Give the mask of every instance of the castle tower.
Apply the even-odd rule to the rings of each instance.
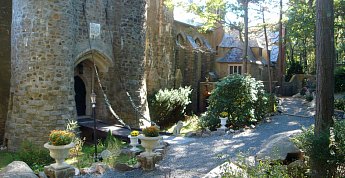
[[[10,150],[16,150],[25,139],[39,145],[43,145],[47,140],[50,130],[57,129],[65,129],[66,120],[76,118],[75,106],[73,86],[74,83],[73,78],[74,67],[73,63],[74,33],[74,19],[73,0],[50,1],[34,0],[27,1],[13,0],[12,29],[11,44],[12,48],[11,67],[11,84],[9,108],[5,131],[5,142]]]

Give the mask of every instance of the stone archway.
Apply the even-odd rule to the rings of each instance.
[[[84,82],[79,76],[75,76],[74,78],[74,82],[75,98],[77,114],[79,116],[85,116],[86,114],[86,88]]]
[[[99,85],[97,77],[95,71],[95,65],[96,67],[104,90],[108,87],[107,83],[109,80],[108,68],[112,67],[113,63],[111,59],[106,55],[97,50],[90,50],[79,54],[75,60],[74,66],[74,78],[75,102],[78,118],[88,118],[91,116],[92,112],[90,96],[93,90],[97,96],[96,99],[96,118],[101,120],[105,119],[104,122],[108,118],[108,114],[107,110],[106,105],[102,104],[104,101],[103,93]],[[85,92],[82,85],[81,82],[85,85]]]

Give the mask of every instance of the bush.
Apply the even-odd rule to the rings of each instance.
[[[151,118],[154,122],[156,122],[162,129],[167,128],[172,126],[177,122],[184,119],[185,112],[187,105],[191,103],[190,96],[192,89],[189,87],[180,87],[179,89],[175,89],[167,90],[169,89],[160,90],[156,93],[154,97],[149,103]]]
[[[344,173],[344,171],[340,168],[344,168],[345,156],[345,120],[335,122],[334,126],[331,130],[330,134],[328,133],[322,133],[317,136],[314,135],[314,128],[313,126],[307,129],[303,129],[303,131],[301,134],[297,135],[291,139],[295,144],[296,146],[305,151],[306,156],[310,158],[311,161],[318,161],[327,162],[323,169],[327,170],[329,176],[339,177],[339,173]],[[324,149],[323,147],[320,147],[320,145],[329,145],[328,149]],[[309,162],[308,167],[313,163]],[[340,172],[334,172],[335,170]]]
[[[341,110],[345,111],[345,99],[337,99],[334,101],[334,105],[335,109],[340,110]]]
[[[231,162],[244,171],[235,170],[237,169],[225,164],[225,165],[221,167],[221,177],[224,178],[240,178],[244,177],[253,178],[289,178],[292,176],[289,176],[287,169],[285,169],[283,165],[278,161],[257,161],[255,165],[250,165],[251,163],[247,162],[245,158],[249,156],[245,155],[241,154],[237,156],[236,161]]]
[[[335,79],[335,92],[344,92],[345,90],[345,67],[343,66],[341,67],[337,67],[335,70],[335,75],[334,73]]]
[[[50,164],[54,162],[54,160],[50,157],[49,152],[49,150],[47,149],[42,148],[35,145],[32,142],[28,141],[24,141],[21,145],[20,149],[18,153],[19,160],[20,160],[27,163],[30,168],[36,172],[38,171],[42,171],[44,167],[45,166]]]
[[[267,112],[269,108],[269,101],[267,97],[264,92],[263,85],[261,81],[257,81],[253,78],[248,75],[231,75],[224,78],[216,84],[216,88],[212,92],[209,98],[209,106],[205,115],[201,116],[200,120],[200,124],[203,128],[208,127],[212,130],[219,126],[220,121],[218,116],[222,112],[226,112],[229,114],[227,123],[236,127],[241,127],[261,120]]]

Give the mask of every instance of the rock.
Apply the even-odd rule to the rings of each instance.
[[[41,178],[48,178],[44,172],[39,172],[38,177]]]
[[[287,169],[290,175],[294,177],[298,177],[302,176],[305,172],[305,170],[307,167],[303,160],[297,160],[291,163],[287,166]]]
[[[217,131],[214,131],[210,134],[213,136],[220,136],[225,134],[226,133],[224,129],[217,129]]]
[[[0,173],[0,177],[3,178],[37,178],[37,177],[32,170],[25,162],[19,161],[13,161],[13,162],[7,165]]]
[[[277,134],[273,135],[270,137],[268,139],[262,146],[261,150],[258,152],[256,156],[257,160],[285,160],[289,152],[290,153],[299,153],[300,151],[290,140],[289,138],[294,135],[302,132],[300,131],[302,130],[292,130],[294,131],[290,131]]]
[[[185,134],[185,137],[195,137],[196,136],[196,132],[192,131],[193,132],[189,132]]]
[[[130,157],[135,157],[135,156],[140,154],[140,153],[144,151],[139,150],[141,151],[133,151],[129,149],[131,148],[124,148],[123,150],[122,148],[120,154],[126,155]]]
[[[249,156],[250,157],[246,157],[244,160],[245,164],[250,167],[252,167],[256,166],[256,161],[254,156]]]
[[[136,169],[141,167],[141,163],[139,162],[137,162],[134,166],[133,164],[133,168],[135,168]]]
[[[250,127],[251,129],[255,129],[255,125],[251,124]]]
[[[222,174],[223,176],[225,172],[227,173],[226,176],[229,177],[238,177],[247,178],[249,177],[245,170],[244,170],[235,164],[231,162],[226,162],[221,165],[215,168],[205,175],[203,178],[214,178],[223,177]]]
[[[155,149],[154,152],[159,153],[164,156],[166,153],[166,149]]]
[[[101,156],[104,160],[105,159],[109,158],[112,154],[109,150],[105,150],[101,152]]]
[[[124,171],[129,171],[133,170],[133,167],[131,167],[124,163],[117,163],[114,168],[119,171],[126,172]]]
[[[91,167],[95,170],[96,173],[103,174],[108,170],[109,170],[109,166],[104,163],[99,163],[99,162],[97,163],[93,163]]]

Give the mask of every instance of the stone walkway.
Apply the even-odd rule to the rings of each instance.
[[[314,123],[313,114],[313,110],[308,103],[304,103],[303,99],[297,98],[282,98],[282,109],[284,110],[283,115],[273,116],[270,123],[261,123],[254,129],[239,133],[219,136],[212,136],[204,138],[193,138],[194,140],[187,138],[175,138],[171,137],[170,140],[175,140],[176,142],[171,144],[164,159],[156,165],[156,170],[149,172],[145,172],[141,170],[136,170],[123,173],[116,171],[107,171],[104,175],[99,177],[115,177],[119,178],[138,177],[145,177],[149,178],[156,177],[179,177],[183,178],[192,177],[202,177],[219,165],[223,163],[228,159],[235,158],[240,151],[250,155],[254,155],[259,151],[262,144],[272,135],[283,132],[301,129],[302,126],[307,127]],[[87,175],[85,177],[93,177],[95,176]],[[303,117],[297,117],[292,115],[297,115]]]

